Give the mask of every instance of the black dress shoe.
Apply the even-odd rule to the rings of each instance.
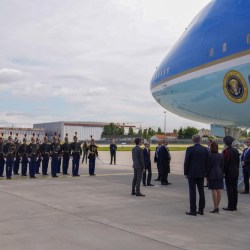
[[[160,181],[160,179],[158,178],[153,181]]]
[[[246,191],[242,191],[242,192],[239,193],[241,194],[248,194],[250,193]]]
[[[136,194],[136,196],[145,196],[145,195],[141,193],[137,193],[139,194]]]
[[[134,192],[132,192],[131,195],[136,195],[136,193]]]
[[[145,182],[143,185],[144,186],[146,186]]]
[[[224,208],[223,206],[223,210],[228,211],[234,211],[234,209],[232,208],[226,207]]]
[[[215,208],[214,210],[210,211],[210,213],[219,213],[219,208]]]
[[[196,212],[186,212],[187,215],[196,216],[197,216]]]
[[[13,179],[11,177],[7,177],[7,179]]]
[[[28,176],[26,174],[22,174],[22,176]]]
[[[59,176],[55,175],[53,176],[51,177],[54,178],[58,177]]]
[[[4,177],[2,174],[0,177]]]
[[[203,210],[199,210],[198,209],[197,214],[201,215],[205,215],[204,214]]]
[[[166,182],[162,182],[164,183],[161,183],[161,185],[170,185]]]
[[[147,186],[154,186],[154,185],[150,183],[151,184],[147,184]]]

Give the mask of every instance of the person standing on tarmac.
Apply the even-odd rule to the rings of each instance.
[[[0,138],[0,177],[4,177],[3,175],[5,162],[4,157],[4,150],[3,152],[4,145],[3,132],[2,135]]]
[[[96,147],[94,140],[95,139],[91,139],[91,142],[89,148],[89,153],[88,157],[89,161],[89,175],[91,176],[95,176],[95,163],[96,157],[98,157],[97,145]]]
[[[73,143],[71,143],[71,154],[73,158],[72,163],[72,175],[73,177],[80,176],[79,173],[79,168],[80,158],[82,154],[81,144],[77,141],[77,134],[75,131],[75,136],[73,138]]]
[[[61,147],[63,158],[63,175],[69,175],[68,173],[69,161],[71,153],[71,146],[68,141],[68,134],[66,134],[65,140]]]
[[[51,170],[52,178],[58,177],[57,174],[58,163],[58,159],[60,154],[60,149],[61,151],[60,144],[59,145],[58,140],[56,136],[56,133],[54,137],[53,136],[53,141],[50,145],[49,150],[51,158]]]
[[[85,160],[85,162],[87,165],[88,153],[89,148],[88,141],[85,141],[83,145],[82,146],[82,150],[83,154],[82,159],[82,165],[84,162],[84,158]]]
[[[42,162],[42,173],[44,176],[48,175],[48,167],[50,154],[49,152],[50,145],[48,142],[47,132],[46,135],[45,135],[43,144],[40,145],[40,150]]]
[[[10,136],[8,138],[8,143],[5,144],[3,148],[3,150],[6,162],[6,178],[8,179],[12,179],[12,174],[13,166],[15,158],[15,152],[16,148],[14,143],[12,141],[12,132],[10,132]]]
[[[114,165],[116,165],[116,156],[117,146],[114,139],[113,141],[112,139],[112,143],[110,145],[110,153],[111,159],[110,164],[111,166],[114,159]]]
[[[26,133],[24,139],[23,137],[23,142],[20,146],[18,150],[19,156],[20,154],[21,166],[21,175],[23,176],[27,176],[28,157],[28,146],[27,144]]]
[[[34,134],[32,138],[31,137],[31,142],[28,146],[27,153],[28,153],[29,167],[29,172],[30,178],[36,178],[35,173],[36,175],[36,163],[38,159],[38,150],[37,145],[35,141]]]

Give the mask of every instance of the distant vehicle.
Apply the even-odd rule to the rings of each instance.
[[[250,1],[236,0],[213,0],[197,15],[185,31],[176,44],[164,59],[156,71],[151,81],[151,92],[156,101],[162,106],[168,110],[182,117],[201,122],[211,124],[212,134],[220,136],[231,135],[235,137],[239,136],[240,128],[246,128],[250,127],[250,102],[249,98],[250,68]]]

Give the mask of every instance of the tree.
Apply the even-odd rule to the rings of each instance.
[[[174,129],[173,132],[175,134],[179,133],[178,132],[177,129]]]
[[[142,129],[140,127],[137,134],[139,136],[137,137],[142,137]]]
[[[113,123],[108,124],[110,125],[105,125],[103,130],[102,135],[107,135],[115,137],[118,135],[124,135],[124,127],[119,127]]]
[[[189,127],[189,126],[183,130],[183,135],[185,139],[189,139],[192,138],[193,135],[198,134],[199,130],[193,127]]]
[[[149,139],[148,136],[148,129],[144,129],[143,132],[142,136],[144,137],[142,138]]]
[[[161,130],[160,126],[157,131],[157,134],[164,134]]]
[[[130,127],[129,130],[128,135],[130,136],[134,136],[134,132],[132,127]]]
[[[155,129],[154,131],[151,127],[149,127],[147,133],[149,137],[149,138],[155,135],[156,133]]]
[[[184,137],[184,135],[182,127],[178,130],[177,135],[178,139],[183,139]]]

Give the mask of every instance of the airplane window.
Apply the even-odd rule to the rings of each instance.
[[[248,34],[247,37],[247,44],[250,44],[250,34]]]
[[[214,48],[211,48],[210,51],[210,57],[213,57],[214,55]]]
[[[169,72],[169,66],[167,69],[167,75]]]
[[[164,76],[166,72],[166,69],[164,69]]]
[[[223,43],[222,50],[224,52],[226,52],[227,48],[227,43]]]

